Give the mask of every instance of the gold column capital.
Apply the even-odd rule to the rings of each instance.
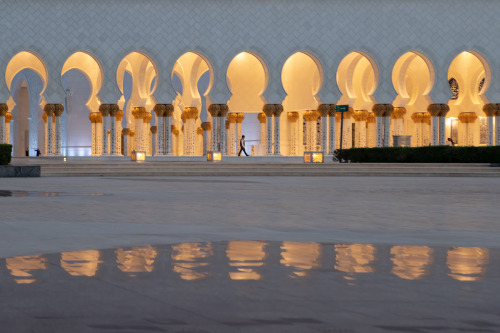
[[[281,104],[265,104],[263,107],[263,112],[265,113],[266,117],[272,117],[277,111],[277,108],[281,107],[281,111],[278,111],[279,112],[278,116],[283,111],[282,106]]]
[[[374,123],[376,122],[376,118],[374,113],[373,112],[369,112],[367,120],[367,123]]]
[[[212,125],[211,127],[212,124],[209,122],[203,122],[202,124],[201,122],[201,127],[203,130],[208,131],[212,129]]]
[[[198,127],[196,133],[199,135],[203,135],[203,131],[202,127]]]
[[[109,115],[110,113],[110,104],[101,104],[99,107],[99,111],[101,114],[101,115],[105,117]]]
[[[287,115],[289,121],[293,123],[297,121],[299,117],[299,113],[297,112],[288,112]]]
[[[157,126],[151,126],[150,129],[151,133],[156,134],[157,134]]]
[[[387,109],[387,105],[389,104],[374,104],[372,108],[372,110],[376,117],[381,117],[385,115],[386,115]]]
[[[218,104],[211,104],[208,108],[208,112],[210,113],[212,117],[218,117],[219,115],[220,109],[220,105]]]
[[[242,123],[245,117],[246,116],[242,113],[236,113],[237,116],[236,121],[238,123]]]
[[[118,110],[116,113],[115,118],[116,116],[116,121],[121,121],[123,119],[124,115],[124,111],[122,110]]]
[[[356,121],[367,121],[369,113],[367,110],[355,110],[353,114],[353,119]]]
[[[230,123],[235,123],[237,119],[237,114],[235,113],[229,113],[227,116],[227,121]]]
[[[46,113],[44,112],[42,116],[42,118],[44,122],[44,123],[48,123],[47,122],[48,117]],[[89,114],[89,118],[90,120],[90,116]],[[92,120],[91,121],[92,123]]]
[[[394,109],[391,115],[391,119],[403,119],[404,116],[407,112],[405,107],[394,107]]]
[[[145,116],[144,114],[143,122],[146,123],[150,123],[150,122],[152,118],[152,114],[148,112],[146,112]]]
[[[122,133],[125,137],[125,135],[129,135],[131,131],[129,128],[126,128],[122,129]]]
[[[422,123],[423,121],[423,119],[424,113],[420,112],[416,112],[411,115],[411,119],[415,122],[413,123]]]
[[[60,117],[62,114],[64,110],[64,108],[63,104],[54,104],[54,113],[56,117]]]
[[[135,131],[134,130],[130,130],[129,135],[131,137],[135,137]]]
[[[487,117],[491,117],[496,115],[499,109],[498,104],[486,104],[483,106],[483,110]]]
[[[182,114],[184,117],[184,119],[197,119],[198,117],[198,109],[195,107],[185,107],[183,110]]]
[[[441,112],[441,104],[429,104],[427,108],[428,113],[433,117],[438,117]]]
[[[320,104],[318,107],[318,112],[320,113],[321,117],[332,116],[334,116],[336,111],[336,104]]]
[[[5,115],[5,121],[6,123],[10,123],[12,119],[13,116],[12,113],[8,112]]]
[[[135,119],[143,119],[147,112],[145,108],[146,107],[134,107],[131,112]]]
[[[99,113],[93,112],[89,114],[89,119],[91,123],[96,123],[96,115]],[[45,115],[44,113],[45,117],[47,117],[46,113]]]
[[[267,118],[265,114],[266,113],[259,113],[257,116],[258,119],[261,124],[266,123],[266,118]]]
[[[5,116],[8,111],[8,105],[4,103],[1,103],[0,106],[0,116]]]
[[[475,121],[478,117],[475,112],[463,112],[458,115],[458,119],[463,123],[474,123]]]
[[[44,111],[47,115],[48,116],[53,116],[55,111],[55,104],[46,104],[44,107]]]
[[[304,111],[304,115],[303,115],[307,122],[308,121],[316,121],[320,115],[318,111],[314,110],[306,110],[308,111]]]

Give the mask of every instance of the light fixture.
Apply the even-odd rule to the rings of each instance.
[[[304,152],[304,163],[324,163],[324,153],[322,152]]]
[[[222,160],[222,156],[221,152],[208,151],[207,154],[207,161],[210,162],[220,162]]]
[[[146,152],[144,151],[134,151],[136,150],[132,151],[131,157],[132,161],[140,162],[145,161],[146,157]]]

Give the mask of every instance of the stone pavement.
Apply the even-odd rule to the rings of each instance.
[[[0,322],[1,332],[399,332],[496,332],[500,330],[500,284],[498,202],[500,182],[499,178],[419,177],[242,177],[222,178],[212,177],[50,178],[0,179],[0,259]],[[85,267],[84,273],[77,269],[83,262]]]

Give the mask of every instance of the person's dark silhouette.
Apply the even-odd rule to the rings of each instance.
[[[244,141],[245,136],[243,134],[240,140],[240,149],[238,155],[238,156],[242,156],[241,155],[242,150],[244,152],[246,156],[249,156],[246,151],[245,148],[245,139]]]

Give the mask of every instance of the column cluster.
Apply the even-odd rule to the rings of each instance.
[[[157,134],[156,149],[156,155],[173,155],[172,144],[172,119],[174,108],[172,104],[155,104],[154,111],[156,115],[157,125],[156,125],[158,130]]]
[[[237,114],[235,113],[229,113],[227,116],[227,122],[226,120],[227,125],[226,127],[228,131],[227,134],[227,147],[228,145],[227,155],[231,155],[232,156],[236,155],[235,152],[236,147],[235,144],[236,139],[235,138],[235,125],[237,118]]]
[[[195,107],[185,107],[181,116],[182,121],[184,122],[183,139],[183,147],[185,156],[192,156],[196,155],[196,130],[195,123],[198,116],[198,109]]]
[[[317,132],[316,128],[317,120],[321,114],[315,110],[308,110],[304,112],[303,116],[306,121],[306,142],[305,151],[315,151],[317,143]]]
[[[212,151],[212,145],[211,134],[212,124],[209,122],[204,122],[200,125],[203,131],[203,155],[206,155],[208,151]]]
[[[266,117],[267,130],[266,137],[267,155],[273,155],[273,132],[274,134],[274,155],[281,155],[280,150],[280,116],[283,111],[283,106],[280,104],[265,104],[263,108],[263,112],[265,113]],[[273,122],[273,116],[274,118],[274,125]],[[274,126],[274,132],[273,129],[273,124]]]
[[[289,155],[295,156],[298,155],[298,124],[297,120],[299,119],[299,113],[297,112],[287,112],[287,117],[289,121],[289,129],[290,127],[289,136],[289,144],[290,142],[289,151]]]
[[[460,123],[459,133],[461,133],[459,140],[460,145],[465,146],[474,146],[474,131],[473,126],[475,122],[478,117],[475,112],[461,112],[458,116]]]
[[[62,144],[61,118],[64,108],[63,104],[45,104],[44,111],[47,115],[47,146],[46,155],[51,156],[61,156]]]
[[[358,111],[354,111],[353,118],[354,119],[356,123],[355,132],[355,147],[365,147],[367,143],[367,122],[369,114],[370,113],[366,110],[356,110]]]
[[[436,145],[446,145],[446,134],[445,125],[446,115],[449,110],[449,106],[446,104],[430,104],[427,109],[429,114],[431,118],[431,145],[435,146]]]
[[[375,104],[372,109],[372,110],[376,117],[376,147],[382,147],[382,146],[386,147],[390,146],[390,117],[394,109],[393,105],[389,104]]]
[[[226,126],[226,116],[229,111],[227,104],[211,104],[208,109],[208,111],[212,117],[212,125],[211,127],[212,131],[212,135],[211,137],[212,141],[212,150],[220,152],[225,155],[227,154],[227,149]]]

